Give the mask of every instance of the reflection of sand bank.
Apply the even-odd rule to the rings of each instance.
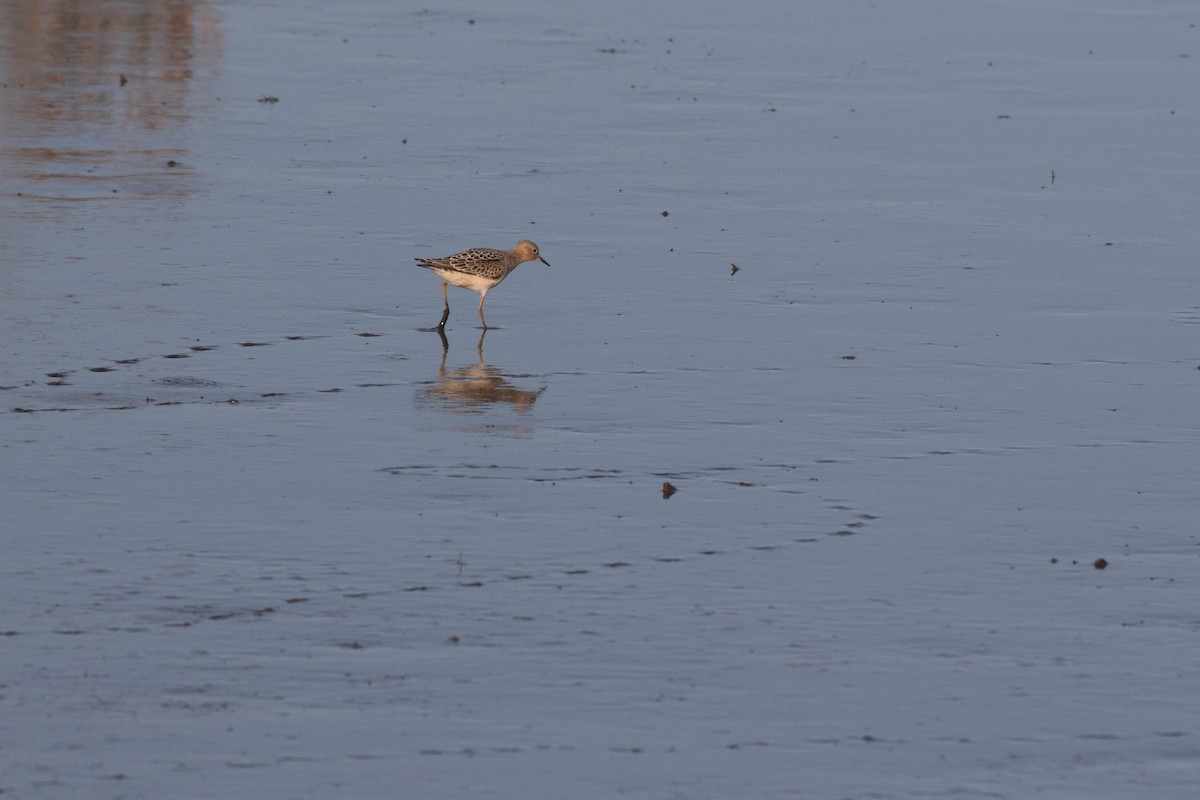
[[[197,69],[212,70],[220,46],[220,17],[206,2],[143,0],[72,2],[65,0],[10,0],[0,5],[0,144],[9,174],[24,197],[81,200],[131,192],[136,196],[178,193],[184,150],[179,147],[180,130],[191,118],[188,89]]]

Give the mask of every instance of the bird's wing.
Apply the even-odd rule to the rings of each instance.
[[[414,259],[422,266],[475,274],[502,260],[504,253],[490,248],[472,248],[450,256],[439,258],[420,258]]]

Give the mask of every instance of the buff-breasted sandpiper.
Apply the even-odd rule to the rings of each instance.
[[[445,306],[439,329],[443,329],[449,316],[449,306],[446,291],[449,284],[480,292],[481,296],[478,311],[484,330],[489,329],[483,314],[483,305],[487,292],[500,283],[518,266],[527,261],[537,260],[548,266],[548,262],[540,256],[538,246],[531,241],[521,240],[510,250],[483,248],[473,248],[442,258],[414,258],[420,266],[429,269],[443,279],[442,290]]]

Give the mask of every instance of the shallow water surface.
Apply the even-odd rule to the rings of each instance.
[[[405,8],[372,0],[287,10],[266,2],[66,3],[0,0],[0,416],[5,515],[0,609],[0,792],[17,797],[381,797],[716,797],[1191,797],[1197,780],[1196,557],[1197,386],[1194,157],[1197,22],[1177,6],[1006,3],[658,4]],[[411,259],[532,238],[553,266],[525,263],[488,296],[489,331],[478,329],[476,294],[452,288],[445,337],[429,330],[442,311],[438,280]]]

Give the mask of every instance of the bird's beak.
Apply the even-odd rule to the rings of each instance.
[[[539,256],[538,260],[542,262],[545,266],[550,266],[549,262]]]

